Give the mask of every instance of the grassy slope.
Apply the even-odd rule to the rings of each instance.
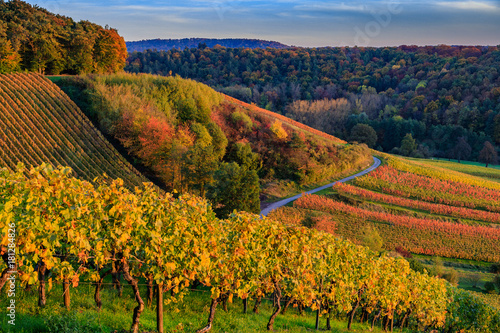
[[[90,181],[104,173],[114,178],[122,178],[129,187],[138,186],[148,180],[130,165],[123,157],[101,134],[75,104],[54,84],[42,77],[34,74],[12,74],[0,76],[0,148],[0,166],[15,169],[17,163],[22,162],[28,166],[35,166],[44,162],[59,165],[72,167],[78,177]]]
[[[116,291],[109,286],[102,291],[103,308],[100,312],[96,311],[93,295],[93,286],[81,285],[75,289],[71,289],[72,310],[68,311],[62,306],[61,285],[54,285],[53,289],[48,293],[48,303],[44,309],[40,309],[36,306],[37,301],[36,292],[21,291],[16,304],[18,310],[15,330],[10,330],[5,315],[0,317],[0,332],[32,333],[57,332],[76,332],[80,333],[93,332],[125,332],[129,330],[133,309],[136,305],[130,288],[125,284],[123,298],[118,298]],[[195,290],[185,297],[183,301],[177,304],[166,305],[164,309],[165,332],[193,332],[206,324],[210,302],[210,292],[206,290]],[[272,311],[272,303],[264,300],[257,315],[252,312],[253,302],[249,303],[247,315],[242,314],[243,308],[241,302],[235,299],[235,303],[228,305],[228,312],[223,311],[222,306],[218,307],[212,332],[227,332],[240,333],[267,332],[266,326]],[[306,310],[301,316],[295,308],[290,308],[285,315],[278,315],[275,324],[275,332],[308,332],[315,329],[315,313]],[[141,332],[154,332],[156,328],[156,306],[145,310],[141,317]],[[353,322],[353,330],[348,331],[346,322],[338,319],[332,321],[332,332],[367,332],[369,326]],[[320,326],[326,328],[326,319],[322,316]],[[7,306],[6,300],[2,299],[0,303],[3,310]],[[142,287],[141,294],[146,295],[146,288]],[[380,328],[375,328],[373,332],[382,332]]]
[[[474,176],[480,177],[488,180],[493,181],[500,182],[500,166],[496,165],[491,165],[486,168],[484,164],[479,163],[475,162],[464,162],[458,163],[454,161],[442,160],[422,160],[416,159],[417,161],[421,161],[426,164],[442,168],[460,172]]]

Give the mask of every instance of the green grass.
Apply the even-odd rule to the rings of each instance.
[[[433,160],[425,159],[411,159],[431,165],[451,170],[460,172],[474,176],[483,178],[487,180],[493,181],[500,182],[500,165],[489,165],[486,169],[485,164],[477,162],[466,161],[462,161],[459,163],[455,160],[448,161],[450,160],[431,159]]]
[[[438,258],[443,262],[444,266],[457,267],[464,268],[471,270],[476,270],[482,272],[489,272],[493,263],[483,261],[463,259],[453,258],[439,257],[433,256],[419,255],[415,254],[413,256],[421,261],[425,264],[429,264]]]
[[[72,309],[68,312],[62,305],[61,286],[56,284],[48,294],[47,306],[42,309],[37,306],[36,289],[29,293],[23,290],[19,291],[16,301],[16,325],[14,330],[8,324],[6,315],[0,315],[0,332],[41,332],[73,332],[83,333],[90,332],[121,333],[129,330],[132,318],[133,308],[137,305],[133,300],[130,286],[124,286],[124,293],[122,298],[118,297],[117,293],[109,286],[102,291],[103,308],[101,312],[96,311],[93,295],[93,286],[83,284],[76,288],[71,288],[71,301]],[[201,291],[191,291],[180,303],[166,305],[164,309],[165,332],[193,332],[202,327],[206,324],[210,302],[210,294],[207,290]],[[217,309],[212,332],[238,332],[242,333],[259,332],[267,332],[266,326],[272,311],[272,305],[268,300],[262,303],[259,314],[255,314],[251,311],[254,302],[249,302],[248,313],[244,314],[241,300],[235,298],[235,302],[228,306],[229,311],[225,312],[221,305]],[[275,332],[309,332],[315,329],[315,314],[308,310],[301,316],[295,308],[290,308],[285,315],[279,315],[275,322]],[[151,309],[147,307],[141,317],[141,332],[156,332],[156,309],[154,305]],[[342,320],[332,320],[332,332],[347,332],[347,322]],[[367,332],[369,326],[355,323],[351,332]],[[7,305],[7,300],[3,296],[0,303],[3,313]],[[325,329],[327,320],[322,316],[320,328]],[[145,301],[146,290],[144,286],[140,291]],[[378,327],[373,332],[383,332]]]
[[[414,254],[413,257],[421,262],[425,268],[432,272],[436,270],[436,261],[442,263],[442,265],[439,269],[444,273],[455,272],[458,278],[458,287],[470,291],[482,294],[487,293],[483,286],[487,282],[492,282],[495,277],[495,274],[490,272],[493,264],[486,262],[474,260],[439,257],[434,257]]]

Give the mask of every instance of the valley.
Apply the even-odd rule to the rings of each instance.
[[[127,42],[117,29],[59,14],[77,4],[68,2],[52,11],[30,1],[0,1],[0,259],[0,333],[19,333],[286,332],[369,332],[500,333],[500,170],[498,158],[500,139],[500,46],[434,45],[298,47],[257,38],[155,38]],[[185,11],[186,3],[170,7],[159,3],[155,8],[164,20],[195,25],[207,15],[204,1],[197,8]],[[127,29],[150,9],[150,4],[132,4],[133,10],[125,2],[99,4],[111,13],[127,13]],[[216,10],[218,19],[205,27],[226,26],[225,13],[246,13],[255,3],[232,3]],[[368,7],[351,7],[343,4],[321,12],[366,12]],[[305,10],[300,19],[306,21],[311,13],[295,3],[292,11]],[[497,3],[478,7],[497,13]],[[193,18],[174,17],[179,9]],[[466,3],[468,9],[477,10],[478,2]],[[290,12],[273,15],[285,21]]]

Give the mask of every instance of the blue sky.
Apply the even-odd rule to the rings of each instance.
[[[51,0],[31,1],[27,2],[46,8],[53,12],[72,17],[77,20],[87,20],[116,28],[127,41],[144,39],[201,37],[212,38],[252,38],[274,40],[290,45],[305,46],[386,46],[407,44],[428,45],[445,44],[500,45],[500,0],[456,1],[412,1],[377,0],[367,1],[316,1],[294,0],[175,0],[171,1],[113,0],[109,1]]]

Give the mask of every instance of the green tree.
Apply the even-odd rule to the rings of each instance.
[[[197,143],[188,150],[184,157],[184,162],[182,169],[183,176],[188,182],[190,188],[198,190],[198,194],[203,197],[205,196],[205,191],[206,185],[212,181],[213,174],[217,168],[218,164],[217,156],[213,152],[213,146],[209,145],[207,146]]]
[[[367,224],[363,230],[362,233],[362,240],[363,244],[372,250],[378,252],[382,251],[383,247],[383,240],[375,227],[370,224]]]
[[[500,114],[497,114],[494,118],[494,129],[493,133],[494,139],[496,143],[500,144]]]
[[[406,156],[410,156],[417,148],[417,144],[411,133],[407,133],[401,142],[401,146],[400,150],[402,155]]]
[[[219,168],[214,174],[214,182],[209,186],[207,196],[212,202],[214,206],[214,211],[221,217],[226,217],[235,210],[240,211],[245,211],[253,213],[260,213],[259,184],[259,179],[256,171],[241,167],[236,162],[231,163],[222,163]]]
[[[226,148],[228,144],[228,140],[225,134],[219,126],[213,122],[211,122],[206,125],[206,127],[209,133],[212,138],[212,143],[214,151],[214,153],[220,161],[226,152]]]
[[[453,149],[453,155],[458,161],[459,164],[462,159],[467,159],[470,157],[472,150],[471,146],[468,143],[465,137],[459,137],[456,144]]]
[[[370,148],[374,147],[377,141],[377,135],[375,131],[370,125],[358,123],[351,130],[350,142],[351,141],[355,142],[354,141],[367,144]]]
[[[494,164],[498,163],[498,155],[496,150],[494,146],[488,141],[486,141],[482,149],[479,154],[479,161],[485,163],[487,168],[489,164]]]
[[[246,168],[250,170],[258,170],[262,167],[262,163],[258,154],[253,152],[250,145],[248,144],[238,142],[233,145],[228,153],[228,160],[237,163],[241,166]]]

